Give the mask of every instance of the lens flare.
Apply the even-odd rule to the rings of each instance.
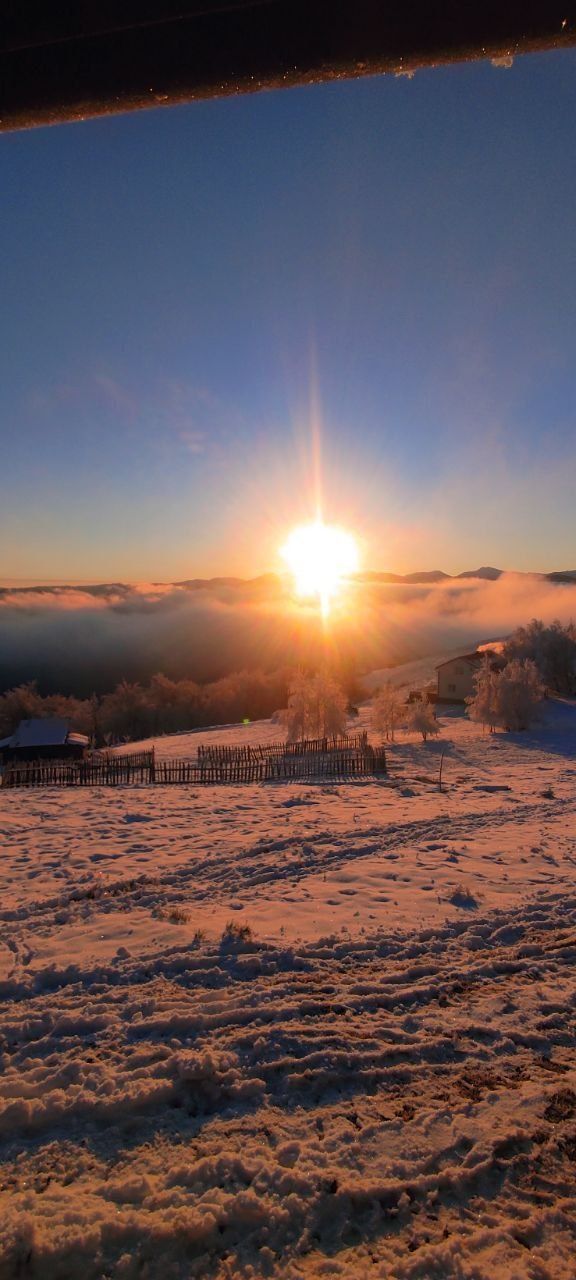
[[[356,541],[352,534],[335,526],[325,525],[320,519],[313,523],[296,527],[290,534],[280,553],[293,576],[296,592],[303,597],[315,597],[319,599],[324,617],[329,613],[331,601],[338,592],[343,579],[358,568],[358,551]]]

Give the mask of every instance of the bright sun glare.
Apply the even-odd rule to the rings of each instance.
[[[290,534],[280,553],[292,573],[297,593],[304,597],[317,597],[320,601],[323,614],[329,613],[331,599],[337,594],[343,578],[358,568],[358,549],[354,536],[340,528],[324,524],[320,519],[313,523],[296,527]]]

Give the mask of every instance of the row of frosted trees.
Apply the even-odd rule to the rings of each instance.
[[[471,720],[482,724],[492,732],[498,729],[518,731],[527,729],[540,718],[540,709],[545,690],[536,665],[532,660],[514,658],[500,670],[494,670],[487,656],[475,677],[475,693],[467,699],[467,712]],[[378,693],[374,701],[372,721],[373,729],[392,741],[398,728],[420,732],[424,741],[440,731],[432,704],[425,700],[406,705],[403,693],[388,683]]]
[[[328,737],[345,733],[347,722],[347,700],[338,682],[327,669],[313,674],[299,671],[292,681],[289,690],[288,707],[279,717],[286,728],[288,739],[293,742],[305,738]],[[394,738],[395,730],[400,727],[420,733],[424,741],[440,731],[432,705],[425,701],[406,704],[404,693],[387,683],[378,693],[373,703],[372,724],[373,729],[387,738]]]
[[[239,671],[205,686],[188,679],[174,681],[159,673],[146,685],[124,681],[106,695],[85,700],[59,695],[42,696],[34,684],[23,685],[0,696],[0,737],[9,735],[23,718],[60,717],[98,742],[140,738],[215,724],[270,717],[279,706],[287,708],[277,716],[285,726],[289,738],[333,736],[345,732],[349,695],[362,696],[362,690],[354,690],[350,674],[342,681],[328,668],[314,673],[278,671]],[[487,659],[476,678],[476,690],[468,705],[469,716],[492,730],[499,728],[525,728],[536,719],[544,688],[560,693],[576,693],[576,627],[555,622],[547,626],[536,619],[513,633],[504,646],[505,669],[493,672]],[[373,728],[390,739],[399,728],[411,729],[426,738],[439,732],[434,710],[427,700],[406,705],[405,694],[387,683],[378,693],[373,704]]]
[[[56,717],[66,719],[75,730],[85,733],[98,744],[125,739],[129,740],[221,723],[236,722],[245,718],[256,719],[269,717],[280,706],[286,705],[289,672],[280,670],[271,672],[255,671],[238,672],[206,685],[200,685],[192,680],[172,680],[161,674],[154,676],[148,685],[124,681],[108,694],[90,699],[81,699],[59,695],[42,695],[34,684],[21,685],[0,695],[0,738],[9,735],[23,719]]]
[[[491,733],[497,730],[520,731],[527,729],[541,718],[541,703],[548,691],[563,695],[576,694],[576,627],[572,622],[565,625],[557,620],[548,625],[534,618],[530,623],[515,630],[503,645],[504,666],[495,670],[488,655],[475,675],[475,691],[466,701],[470,719],[485,726]],[[433,709],[428,702],[418,702],[406,707],[403,693],[388,683],[378,693],[373,706],[373,728],[392,740],[397,728],[411,728],[422,733],[423,738],[438,732]]]

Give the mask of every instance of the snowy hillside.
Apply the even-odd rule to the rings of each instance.
[[[336,786],[301,784],[0,792],[1,900],[0,1131],[2,1142],[0,1277],[127,1278],[372,1276],[410,1280],[496,1277],[572,1279],[575,1243],[576,1048],[576,707],[559,701],[548,704],[546,725],[531,734],[484,736],[461,715],[443,715],[441,741],[425,745],[403,735],[390,751],[391,778]],[[211,733],[214,741],[276,739],[279,729],[269,723]],[[157,751],[178,756],[195,751],[202,734],[158,739]],[[434,785],[442,749],[446,791]]]
[[[436,666],[448,658],[462,653],[463,649],[460,645],[457,649],[447,652],[446,650],[394,667],[388,667],[373,671],[362,678],[362,684],[371,693],[386,683],[408,691],[412,688],[421,688],[436,679]]]
[[[195,757],[201,745],[269,744],[284,740],[284,731],[272,720],[261,720],[253,723],[238,723],[138,740],[137,744],[131,742],[113,749],[121,753],[129,753],[135,750],[148,750],[153,746],[160,759]],[[436,666],[448,657],[462,652],[461,646],[453,651],[445,651],[393,667],[376,670],[362,677],[362,685],[370,695],[385,683],[389,683],[408,692],[412,689],[420,689],[436,678]],[[365,728],[371,729],[371,702],[367,701],[359,708],[359,719],[355,716],[349,718],[348,731],[352,734]]]

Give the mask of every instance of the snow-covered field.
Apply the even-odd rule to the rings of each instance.
[[[574,1280],[576,1250],[576,706],[554,701],[543,727],[529,734],[484,736],[460,715],[443,715],[441,741],[425,745],[402,737],[391,749],[391,779],[342,785],[276,783],[250,787],[0,791],[1,881],[0,988],[0,1276],[46,1280],[214,1276],[357,1277]],[[279,730],[270,723],[157,740],[159,755],[192,755],[201,741],[271,741]],[[443,749],[445,792],[434,783]]]

